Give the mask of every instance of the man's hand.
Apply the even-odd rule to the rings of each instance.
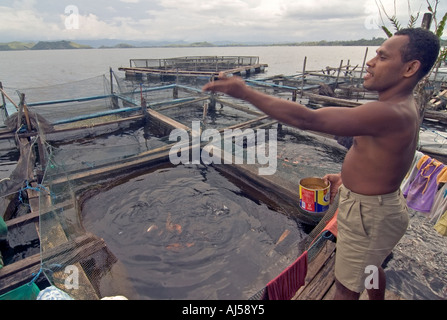
[[[330,183],[331,184],[330,191],[330,203],[332,203],[338,192],[339,187],[343,184],[342,183],[341,174],[327,174],[322,178],[326,183]]]
[[[202,89],[202,91],[221,92],[229,95],[235,98],[245,100],[247,96],[247,91],[248,87],[246,86],[245,82],[242,78],[235,76],[227,77],[225,73],[221,72],[219,75],[219,80],[210,82],[205,85]]]

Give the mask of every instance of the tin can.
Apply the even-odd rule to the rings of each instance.
[[[330,200],[330,183],[326,184],[326,183],[322,178],[309,177],[300,180],[299,189],[299,202],[300,208],[307,212],[314,213],[322,213],[326,212],[329,208]]]

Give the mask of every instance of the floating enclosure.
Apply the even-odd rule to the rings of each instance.
[[[253,76],[259,73],[263,73],[269,65],[261,64],[258,56],[191,56],[189,57],[182,57],[163,59],[130,59],[130,67],[124,68],[119,68],[120,71],[124,71],[127,79],[147,80],[174,81],[187,78],[200,78],[207,81],[212,78],[216,77],[220,72],[246,77]]]
[[[85,228],[90,232],[105,240],[109,249],[125,267],[128,273],[127,281],[135,288],[136,294],[130,298],[155,299],[249,299],[294,260],[299,253],[298,245],[305,235],[297,220],[282,213],[278,203],[271,203],[272,207],[264,202],[272,202],[266,197],[261,198],[244,187],[244,181],[225,176],[225,169],[197,165],[182,166],[169,166],[134,177],[124,179],[111,186],[109,182],[82,203],[82,221]]]
[[[120,79],[111,73],[110,77],[93,78],[89,85],[96,88],[96,95],[78,97],[57,95],[69,89],[60,86],[41,92],[37,89],[23,90],[30,113],[45,114],[48,130],[43,130],[39,121],[35,133],[26,133],[36,152],[36,177],[26,178],[31,184],[22,190],[29,196],[30,212],[12,224],[16,227],[39,218],[40,254],[32,256],[31,263],[25,266],[26,274],[42,272],[49,281],[77,299],[96,299],[111,295],[148,298],[246,299],[253,296],[295,259],[303,249],[300,245],[306,238],[306,232],[320,221],[323,216],[307,215],[298,206],[298,182],[300,177],[331,172],[338,169],[342,158],[329,159],[330,165],[316,167],[310,150],[321,150],[321,155],[327,158],[327,146],[274,121],[247,104],[220,96],[203,94],[200,89],[183,84],[143,84]],[[203,163],[173,165],[169,153],[178,141],[169,136],[174,130],[182,130],[191,139],[184,146],[189,153],[196,147],[201,154],[210,142],[205,140],[193,145],[194,125],[199,125],[199,133],[209,130],[223,137],[225,130],[237,131],[242,138],[234,137],[229,151],[221,139],[215,146],[220,155],[231,154],[232,164]],[[254,145],[250,139],[257,130],[266,130],[262,147],[267,151],[274,142],[276,171],[271,175],[263,176],[258,173],[265,164],[247,162]],[[16,275],[12,270],[5,278],[4,291],[30,280],[27,276],[14,284],[7,279]],[[135,251],[121,249],[120,238],[135,244]],[[236,145],[242,148],[242,163],[236,163]],[[213,266],[214,254],[224,257],[221,264]],[[154,273],[138,277],[138,267]],[[70,270],[79,276],[76,286],[72,282]],[[279,139],[269,140],[268,130],[273,130]],[[179,284],[181,272],[185,272],[191,276]],[[141,239],[125,238],[139,234],[133,228],[140,228]],[[180,268],[174,263],[181,254],[184,259]],[[117,232],[103,233],[104,221],[107,227]],[[197,275],[197,270],[205,270],[208,277]],[[189,206],[182,206],[182,199],[190,201]],[[220,252],[211,252],[221,245]],[[242,273],[231,270],[232,265]],[[176,268],[166,270],[170,264]]]
[[[40,228],[43,257],[43,270],[55,285],[64,286],[67,278],[63,271],[68,265],[79,264],[87,277],[78,283],[82,288],[67,292],[82,299],[123,293],[131,298],[156,299],[248,299],[297,258],[300,252],[299,244],[306,236],[297,203],[296,195],[249,170],[237,165],[189,165],[171,166],[167,152],[148,154],[144,156],[110,160],[108,166],[104,160],[96,165],[84,163],[84,168],[68,172],[63,169],[71,167],[60,164],[70,157],[63,154],[72,152],[68,150],[57,150],[51,158],[52,167],[47,171],[41,197],[41,209]],[[63,246],[63,252],[53,252]]]

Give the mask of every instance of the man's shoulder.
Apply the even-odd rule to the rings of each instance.
[[[360,106],[362,108],[366,110],[373,110],[377,112],[383,113],[385,115],[393,115],[397,117],[410,117],[417,118],[418,114],[415,102],[411,100],[402,100],[400,101],[374,101],[368,102]]]

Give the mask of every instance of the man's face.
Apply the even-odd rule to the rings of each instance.
[[[404,71],[406,70],[407,64],[402,61],[401,48],[407,44],[409,40],[407,36],[394,36],[384,42],[380,48],[376,50],[377,55],[367,63],[367,73],[364,79],[364,89],[382,92],[394,86],[402,80]]]

